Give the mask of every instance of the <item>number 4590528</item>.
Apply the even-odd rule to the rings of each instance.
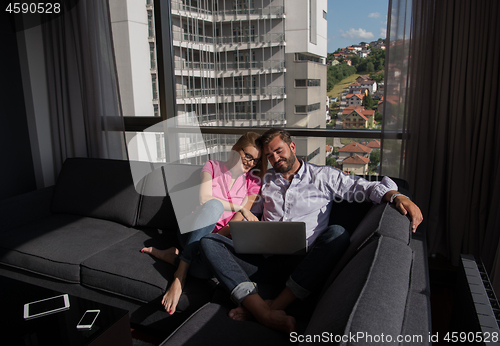
[[[61,3],[9,3],[5,11],[10,13],[19,14],[17,13],[29,14],[27,13],[36,14],[34,13],[43,14],[57,14],[61,12]]]

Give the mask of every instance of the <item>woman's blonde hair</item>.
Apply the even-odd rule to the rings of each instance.
[[[233,145],[232,150],[237,152],[242,149],[249,146],[253,146],[261,152],[261,158],[259,162],[256,166],[251,169],[254,170],[256,175],[262,178],[265,174],[267,170],[267,158],[264,154],[263,149],[263,144],[261,140],[261,136],[255,132],[247,132],[239,138],[237,142]]]

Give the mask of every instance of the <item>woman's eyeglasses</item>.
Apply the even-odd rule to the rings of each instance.
[[[260,159],[256,158],[252,158],[254,157],[244,151],[245,150],[241,149],[244,154],[244,157],[247,162],[253,162],[254,165],[257,165],[260,161]]]

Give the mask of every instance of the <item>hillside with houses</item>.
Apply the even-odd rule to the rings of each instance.
[[[358,45],[353,45],[329,54],[327,63],[329,67],[328,84],[327,89],[332,90],[337,83],[341,88],[338,97],[332,96],[328,101],[330,110],[336,110],[327,117],[330,127],[341,129],[375,129],[381,127],[382,115],[384,103],[384,75],[385,53],[385,40],[380,40],[368,43],[362,42]],[[337,139],[332,145],[327,145],[327,163],[340,169],[347,174],[377,174],[380,160],[380,142],[376,140],[360,141],[350,141],[342,145],[341,140]],[[345,86],[340,86],[342,81]]]
[[[354,74],[360,74],[354,81],[343,89],[338,97],[333,97],[327,102],[335,103],[337,107],[330,105],[329,110],[335,109],[336,114],[327,114],[327,122],[333,127],[341,129],[374,129],[381,126],[384,86],[385,41],[380,39],[371,43],[362,42],[358,45],[349,46],[343,49],[339,49],[334,53],[329,53],[327,63],[329,65],[327,90],[331,90],[334,86]]]

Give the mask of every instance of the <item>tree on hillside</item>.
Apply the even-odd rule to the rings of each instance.
[[[369,171],[372,172],[376,172],[377,167],[380,162],[380,150],[378,149],[374,150],[370,153]]]
[[[372,73],[375,71],[375,67],[373,63],[373,61],[372,63],[371,61],[367,63],[366,66],[366,71]]]
[[[326,157],[326,165],[334,167],[338,166],[337,165],[336,159],[332,157],[328,157],[327,159]]]
[[[376,108],[373,100],[370,95],[365,95],[362,100],[362,106],[367,110],[372,110],[375,108]]]
[[[355,73],[356,73],[356,67],[352,66],[348,66],[347,64],[341,64],[334,66],[329,66],[327,70],[327,91],[332,90],[335,85],[344,79]]]
[[[375,73],[370,73],[369,78],[374,81],[378,83],[383,82],[385,77],[384,75],[384,71],[379,72]]]
[[[356,67],[358,72],[364,72],[362,71],[372,72],[377,71],[384,70],[385,62],[385,50],[379,49],[373,49],[370,53],[366,58],[361,58],[359,63]],[[373,71],[372,69],[373,66]]]

